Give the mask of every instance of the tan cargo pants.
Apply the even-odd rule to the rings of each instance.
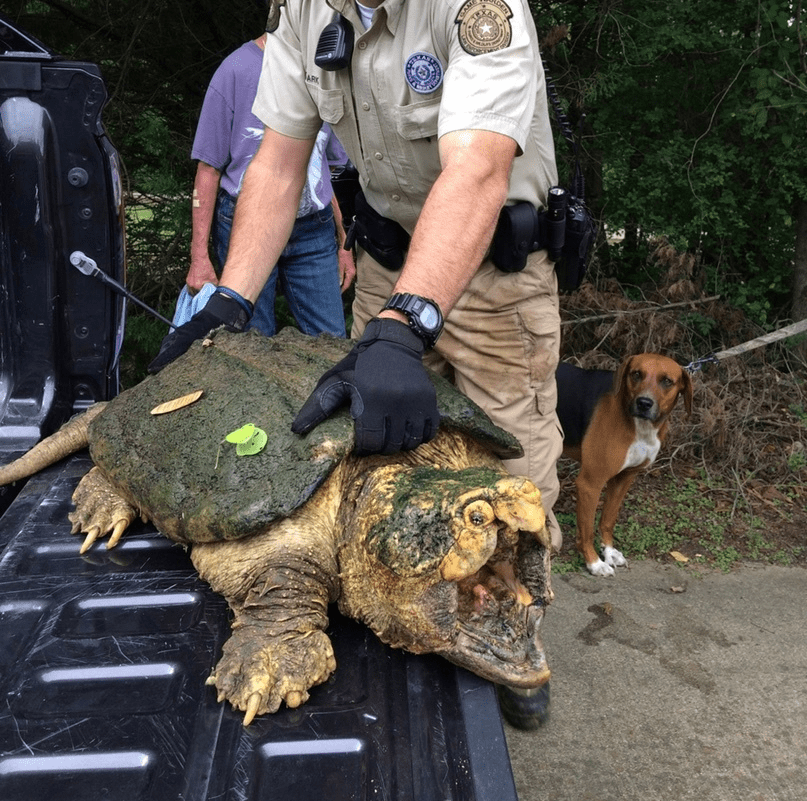
[[[529,255],[526,268],[520,273],[501,273],[489,260],[483,263],[458,303],[449,315],[435,348],[423,359],[427,365],[454,382],[457,387],[484,409],[494,422],[517,437],[523,446],[525,456],[504,463],[511,472],[529,477],[541,491],[554,551],[561,547],[561,532],[552,510],[559,491],[556,464],[562,449],[562,435],[555,411],[557,395],[554,375],[559,356],[560,324],[557,284],[553,265],[546,257],[546,250]],[[380,310],[390,295],[399,274],[383,268],[360,248],[351,337],[360,337],[366,325]]]

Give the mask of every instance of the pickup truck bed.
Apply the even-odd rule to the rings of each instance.
[[[85,556],[78,556],[80,538],[69,534],[70,494],[90,463],[88,456],[76,456],[31,479],[0,521],[0,688],[5,702],[0,713],[0,797],[6,801],[50,801],[54,792],[71,801],[108,801],[301,799],[427,801],[431,799],[517,799],[493,685],[436,657],[415,656],[383,646],[368,629],[333,612],[330,630],[339,667],[331,681],[313,690],[311,700],[298,710],[283,709],[244,728],[241,715],[215,700],[215,690],[203,684],[229,631],[227,604],[198,579],[185,552],[148,525],[140,524],[111,552],[98,542]]]

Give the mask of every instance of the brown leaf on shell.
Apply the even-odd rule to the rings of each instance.
[[[152,409],[150,413],[153,415],[158,415],[172,412],[190,405],[203,396],[203,390],[199,390],[160,404]]]

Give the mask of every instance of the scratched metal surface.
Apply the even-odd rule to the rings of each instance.
[[[72,490],[91,463],[80,455],[31,479],[0,521],[0,798],[4,801],[51,801],[55,797],[79,801],[237,801],[301,799],[405,801],[419,800],[517,801],[493,686],[437,657],[418,657],[384,647],[368,629],[333,612],[330,630],[339,666],[331,681],[313,690],[311,700],[301,708],[259,718],[245,730],[240,715],[216,701],[214,689],[203,686],[229,633],[226,603],[197,578],[184,551],[141,523],[110,553],[99,543],[82,557],[67,520]]]

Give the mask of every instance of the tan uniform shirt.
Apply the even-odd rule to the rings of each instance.
[[[412,232],[427,196],[440,171],[438,138],[449,132],[476,128],[506,135],[518,143],[520,154],[515,160],[510,184],[509,201],[527,200],[543,206],[548,188],[558,182],[548,113],[545,82],[533,21],[526,0],[387,0],[376,10],[370,30],[365,30],[352,0],[303,0],[285,0],[277,30],[267,37],[262,74],[253,111],[269,127],[292,138],[314,138],[323,121],[329,123],[359,171],[367,199],[378,212],[395,220]],[[335,72],[316,68],[314,58],[321,31],[333,20],[335,7],[354,26],[355,43],[350,67]]]

